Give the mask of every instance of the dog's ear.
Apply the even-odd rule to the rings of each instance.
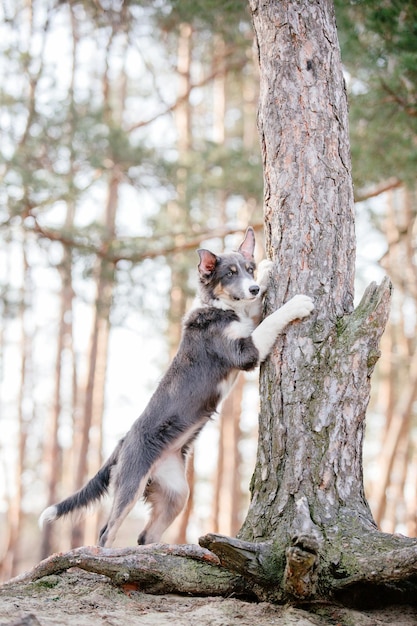
[[[238,248],[238,252],[242,254],[247,260],[253,260],[254,251],[255,247],[255,236],[254,231],[252,227],[248,227],[243,241]]]
[[[206,278],[212,274],[218,261],[218,257],[214,254],[208,250],[204,249],[197,250],[200,258],[200,262],[198,266],[198,269],[201,276]]]

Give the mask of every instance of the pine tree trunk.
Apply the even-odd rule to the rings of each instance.
[[[258,121],[264,166],[266,246],[275,268],[266,303],[266,314],[271,313],[298,292],[313,296],[316,309],[310,319],[290,325],[261,371],[261,405],[257,462],[251,486],[252,496],[249,512],[237,540],[214,535],[203,537],[200,544],[218,554],[223,565],[250,578],[258,596],[275,601],[331,595],[371,576],[369,567],[381,559],[380,568],[388,570],[390,557],[397,563],[404,557],[401,547],[416,550],[413,540],[399,540],[378,532],[364,494],[362,468],[362,448],[365,414],[369,399],[371,373],[379,355],[379,342],[389,312],[390,282],[369,286],[359,306],[353,311],[353,290],[355,245],[353,199],[348,132],[347,104],[332,1],[298,2],[291,0],[272,0],[263,3],[250,1],[258,47],[261,79]]]
[[[80,489],[88,477],[98,471],[101,464],[102,422],[104,406],[105,381],[107,356],[110,328],[110,315],[115,277],[113,264],[97,259],[97,289],[89,355],[88,369],[80,434],[80,443],[75,480],[75,490]],[[104,218],[107,237],[110,246],[114,238],[119,186],[121,177],[118,167],[115,166],[109,181],[108,195]],[[71,545],[75,547],[84,544],[87,523],[85,518],[73,525],[71,532]],[[94,426],[96,433],[95,441],[92,441],[92,433]],[[93,523],[97,527],[97,518]],[[92,528],[91,519],[88,527]]]
[[[235,535],[239,528],[239,516],[242,497],[241,488],[240,456],[238,444],[241,438],[240,420],[242,411],[242,403],[245,381],[245,377],[241,374],[223,404],[219,419],[219,438],[216,474],[214,482],[213,531]]]
[[[32,390],[28,381],[28,375],[32,367],[31,358],[32,349],[31,342],[31,336],[28,331],[26,319],[31,305],[27,296],[32,292],[31,273],[27,258],[26,241],[24,241],[23,250],[23,283],[20,296],[19,318],[21,337],[20,385],[17,406],[17,418],[18,429],[17,456],[15,464],[15,488],[11,495],[8,513],[8,534],[0,568],[0,577],[5,579],[16,574],[21,556],[19,539],[21,534],[24,517],[23,501],[25,494],[22,478],[26,468],[26,458],[29,418],[28,411],[24,408],[28,398],[31,396]]]
[[[177,145],[179,166],[177,170],[177,196],[176,201],[170,202],[167,208],[167,218],[168,226],[174,230],[178,229],[187,232],[190,228],[188,200],[188,179],[189,173],[186,165],[190,157],[192,140],[192,108],[189,98],[191,87],[191,68],[193,45],[193,32],[190,24],[184,23],[180,25],[177,48],[177,71],[179,103],[175,110],[175,122],[177,134]],[[169,325],[167,334],[170,360],[174,357],[181,338],[182,326],[182,321],[187,307],[189,295],[184,287],[188,282],[189,269],[182,255],[174,255],[172,260],[170,301],[168,321]],[[172,535],[177,543],[185,543],[188,525],[194,508],[194,484],[195,478],[194,455],[191,455],[188,461],[187,476],[190,487],[189,499],[186,506],[172,528]]]
[[[416,323],[412,326],[408,315],[406,322],[400,312],[417,299],[416,282],[416,267],[413,241],[415,229],[415,219],[412,194],[406,188],[388,191],[383,227],[389,247],[382,258],[383,267],[392,278],[395,286],[392,320],[384,335],[382,344],[383,358],[379,369],[382,378],[381,393],[377,389],[378,409],[385,417],[384,427],[380,434],[381,444],[377,459],[378,473],[369,491],[371,504],[377,525],[386,531],[393,532],[397,527],[407,528],[407,535],[416,536],[415,528],[408,525],[407,518],[415,513],[415,498],[410,495],[416,493],[415,469],[412,462],[414,445],[412,435],[415,399],[417,395],[417,380]]]
[[[62,449],[59,442],[59,429],[62,406],[62,362],[68,336],[71,336],[71,326],[72,322],[68,323],[69,315],[72,311],[73,297],[71,270],[71,254],[66,248],[63,252],[64,257],[61,270],[61,296],[58,334],[55,371],[54,400],[49,421],[44,454],[45,464],[48,474],[47,480],[48,490],[48,503],[53,505],[58,499],[58,486],[62,471]],[[45,525],[42,532],[41,551],[41,558],[45,558],[57,549],[57,537],[53,525]],[[67,216],[67,226],[73,221],[70,209]]]
[[[293,518],[299,498],[307,498],[315,520],[328,519],[338,513],[329,505],[341,496],[354,510],[358,505],[366,518],[371,518],[362,493],[362,465],[355,448],[362,438],[363,416],[369,396],[368,371],[368,340],[363,341],[362,355],[357,351],[359,338],[344,319],[352,312],[355,244],[352,182],[351,178],[346,99],[334,16],[330,2],[309,3],[270,2],[253,13],[261,70],[259,125],[264,163],[266,240],[267,250],[275,265],[274,283],[269,293],[267,314],[297,293],[306,293],[314,298],[317,313],[307,322],[294,325],[279,343],[262,374],[261,387],[262,400],[258,463],[254,479],[254,496],[242,536],[253,538],[270,536],[287,513]],[[352,476],[340,494],[337,481],[342,459]],[[364,385],[350,379],[354,358],[360,360]],[[271,505],[265,515],[265,493]],[[337,364],[337,377],[332,368]],[[377,346],[370,349],[377,355]]]

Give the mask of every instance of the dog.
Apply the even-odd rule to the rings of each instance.
[[[99,545],[108,547],[112,545],[119,527],[139,498],[143,497],[151,506],[150,520],[138,538],[138,544],[156,543],[185,506],[189,493],[186,477],[187,455],[200,431],[217,410],[218,406],[228,393],[239,371],[251,370],[268,357],[278,336],[291,321],[307,317],[314,308],[312,299],[304,295],[297,295],[262,321],[263,297],[267,289],[272,261],[261,261],[256,282],[254,257],[255,237],[253,229],[249,227],[237,251],[217,255],[206,249],[198,249],[199,294],[191,310],[184,319],[182,337],[178,351],[143,413],[133,424],[126,436],[119,441],[111,455],[93,478],[77,492],[61,502],[45,509],[40,518],[40,526],[95,503],[107,493],[110,485],[114,493],[111,511],[107,522],[99,533]]]

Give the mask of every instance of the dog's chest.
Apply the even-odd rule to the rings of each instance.
[[[255,327],[253,319],[247,316],[239,316],[239,319],[231,322],[227,326],[224,331],[224,335],[226,339],[233,340],[249,337],[252,333]]]
[[[249,317],[245,316],[240,316],[238,320],[231,321],[224,331],[224,336],[227,341],[235,341],[240,339],[249,337],[252,333],[255,327],[253,320]],[[235,382],[239,371],[234,369],[222,380],[218,386],[218,391],[220,395],[220,401],[222,401],[229,393]]]

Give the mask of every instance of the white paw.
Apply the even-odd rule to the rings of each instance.
[[[308,316],[312,312],[314,308],[314,304],[312,299],[308,296],[302,294],[298,294],[289,300],[284,306],[286,310],[286,313],[290,315],[292,319],[300,319]]]
[[[267,259],[263,259],[258,265],[257,269],[259,275],[268,274],[269,274],[273,266],[273,261]]]
[[[262,287],[267,287],[273,266],[274,265],[272,261],[267,259],[263,259],[258,265],[257,272],[257,280],[258,284]]]

